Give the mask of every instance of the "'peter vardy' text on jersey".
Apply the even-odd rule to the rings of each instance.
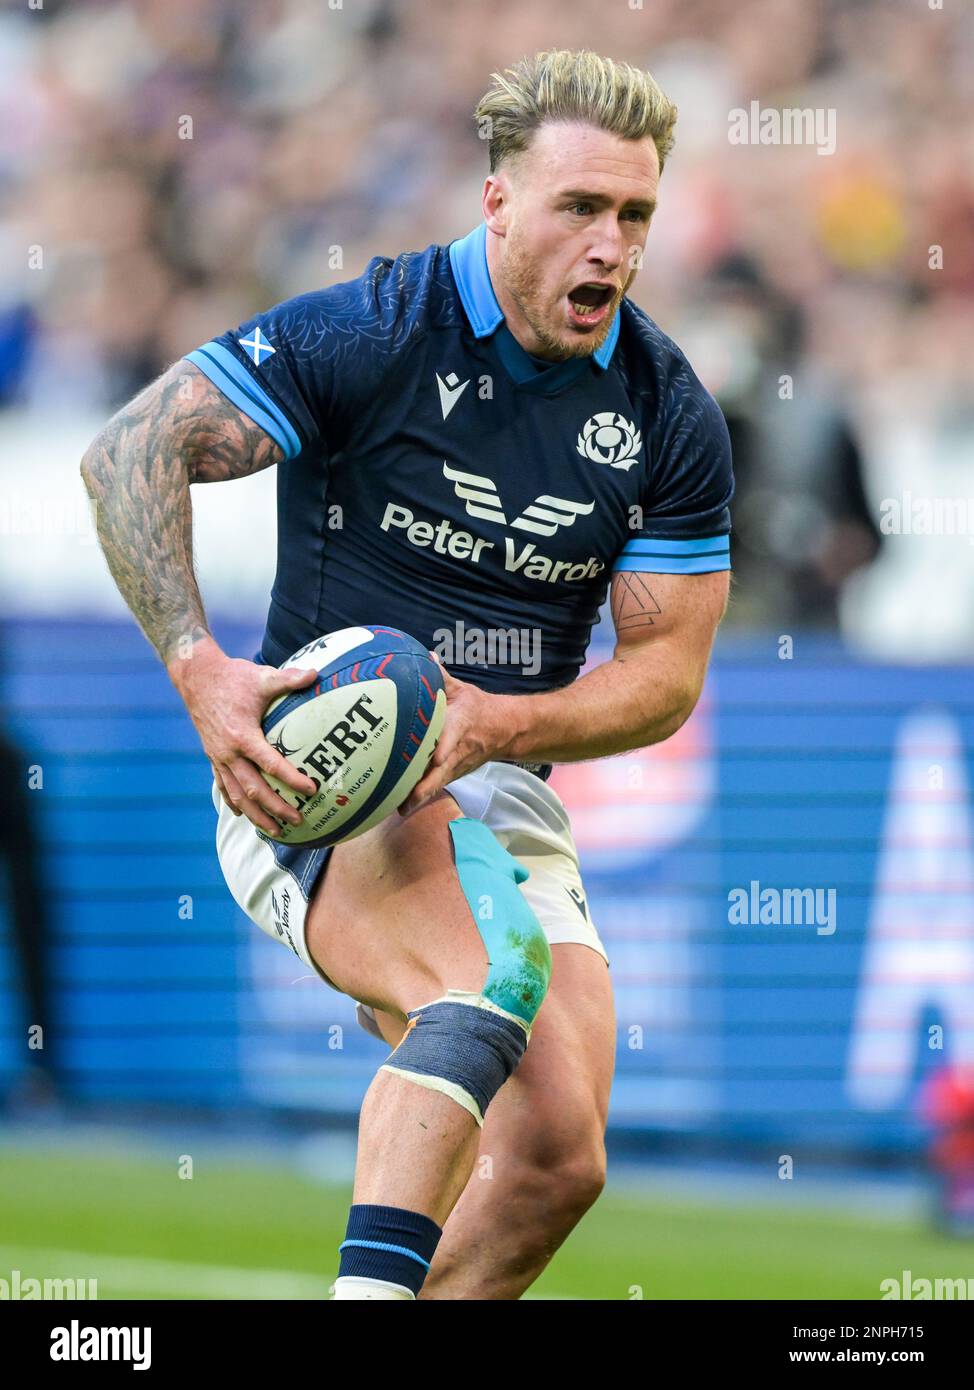
[[[505,326],[487,271],[485,227],[461,240],[390,260],[375,257],[360,278],[288,300],[189,354],[189,360],[278,442],[287,459],[278,469],[278,565],[261,657],[275,666],[318,634],[361,623],[392,625],[445,652],[443,633],[457,633],[474,653],[478,633],[539,632],[540,662],[465,664],[462,644],[445,664],[459,676],[490,690],[527,691],[564,686],[577,676],[613,570],[693,574],[729,568],[729,503],[733,489],[729,439],[722,413],[674,343],[639,309],[624,299],[609,338],[595,356],[540,367]]]

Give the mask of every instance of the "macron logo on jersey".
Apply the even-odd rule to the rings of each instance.
[[[444,381],[437,372],[436,377],[438,386],[443,420],[447,419],[468,384],[470,379],[460,382],[455,372],[451,372]]]
[[[510,524],[512,528],[551,537],[560,526],[570,526],[581,516],[590,515],[594,508],[594,501],[587,504],[542,494],[525,511]],[[494,481],[486,476],[476,475],[453,469],[444,461],[443,470],[445,478],[453,483],[456,496],[464,502],[465,509],[470,516],[504,525],[508,524]]]

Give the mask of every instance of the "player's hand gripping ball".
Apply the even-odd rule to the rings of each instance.
[[[261,730],[272,746],[315,783],[318,789],[307,798],[266,773],[261,774],[276,792],[303,815],[301,825],[283,824],[275,838],[277,842],[308,847],[330,846],[354,838],[382,821],[402,804],[425,772],[443,726],[447,706],[441,668],[420,643],[399,630],[378,626],[341,629],[309,643],[281,665],[316,670],[318,679],[311,685],[278,698],[266,709]]]

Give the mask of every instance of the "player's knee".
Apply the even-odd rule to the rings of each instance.
[[[598,1199],[606,1183],[605,1121],[592,1099],[581,1092],[562,1088],[553,1094],[537,1098],[534,1108],[537,1121],[518,1149],[519,1169],[518,1188],[523,1184],[534,1193],[540,1211],[575,1213],[576,1220]]]
[[[578,1143],[560,1153],[524,1159],[517,1181],[517,1191],[531,1195],[530,1207],[538,1214],[539,1225],[547,1229],[570,1229],[596,1202],[604,1189],[606,1180],[606,1163],[604,1143],[599,1135],[589,1144],[580,1134]]]
[[[449,989],[444,996],[410,1013],[407,1029],[384,1069],[447,1095],[468,1110],[481,1126],[488,1105],[521,1060],[529,1040],[532,1025],[547,992],[551,973],[551,952],[542,927],[517,886],[528,874],[481,822],[462,817],[450,822],[457,872],[489,959],[487,976],[480,993]]]
[[[382,1068],[418,1085],[440,1092],[461,1105],[482,1125],[488,1105],[521,1060],[530,1034],[523,1021],[492,1006],[480,995],[449,989],[444,997],[410,1013],[406,1033]]]
[[[580,1218],[598,1199],[604,1190],[606,1182],[606,1158],[604,1145],[600,1143],[598,1151],[582,1154],[566,1165],[563,1178],[567,1188],[569,1200]]]

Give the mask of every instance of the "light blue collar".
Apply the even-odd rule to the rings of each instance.
[[[479,339],[492,335],[504,320],[504,315],[494,293],[488,270],[486,251],[486,225],[482,223],[466,237],[450,243],[449,250],[451,267],[461,301],[475,337]],[[592,359],[603,370],[609,366],[620,333],[620,315],[617,311],[609,336],[599,349],[593,354]]]

